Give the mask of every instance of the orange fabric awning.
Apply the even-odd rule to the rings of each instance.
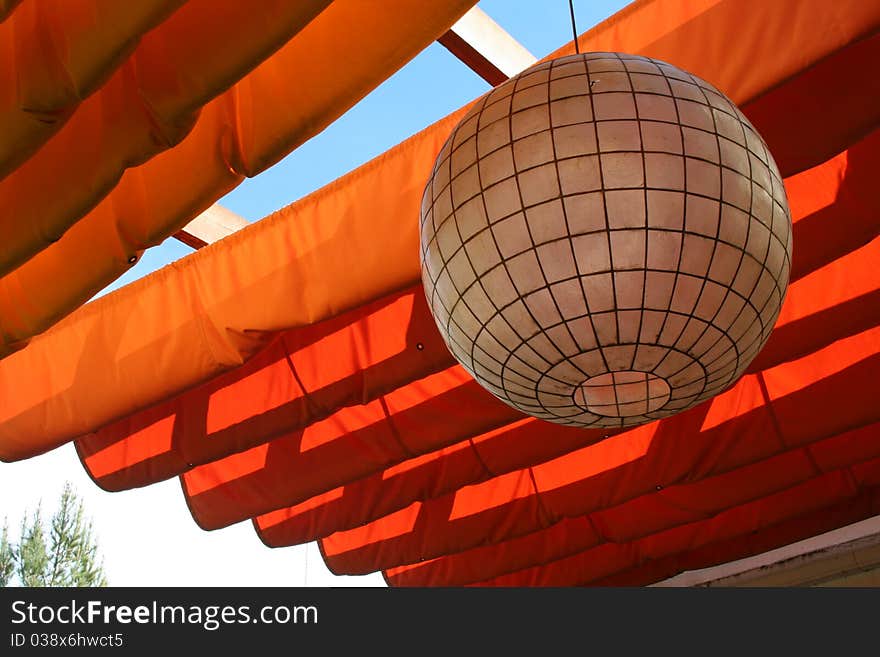
[[[601,528],[592,529],[593,539],[589,538],[589,518],[580,518],[558,529],[556,533],[530,536],[532,548],[539,544],[551,548],[553,539],[569,545],[581,543],[582,551],[505,574],[470,583],[497,586],[646,585],[686,570],[708,567],[786,545],[876,515],[880,510],[880,459],[875,458],[854,465],[825,472],[818,466],[816,475],[800,483],[700,520],[688,520],[687,512],[675,514],[674,499],[665,504],[662,499],[651,500],[680,518],[683,522],[633,540],[615,541],[603,537]],[[424,584],[416,577],[407,577],[414,569],[399,568],[386,573],[390,584]],[[645,502],[619,509],[619,513],[638,513],[640,517],[659,508]],[[808,469],[802,457],[799,469],[805,474]],[[750,482],[742,480],[735,482],[739,487]],[[685,492],[675,489],[673,495]],[[793,465],[779,462],[773,465]],[[444,576],[442,582],[453,578]]]
[[[354,574],[418,562],[509,539],[548,528],[566,518],[609,509],[645,495],[658,486],[665,490],[672,483],[701,481],[710,473],[722,473],[713,491],[730,499],[700,512],[711,516],[739,503],[736,495],[748,496],[749,486],[787,487],[799,471],[773,465],[772,459],[792,449],[806,450],[809,443],[825,439],[839,440],[837,433],[880,421],[880,408],[870,384],[880,373],[880,328],[873,328],[798,360],[742,379],[737,385],[716,398],[678,416],[640,427],[542,464],[509,473],[413,505],[360,527],[329,535],[321,541],[327,564],[334,572]],[[609,540],[629,540],[612,534],[624,531],[624,519],[640,531],[648,531],[663,513],[626,511],[606,526]],[[879,425],[866,431],[854,460],[880,457]],[[679,516],[690,522],[686,509],[701,509],[696,500],[712,501],[703,490],[689,505],[679,507]],[[835,414],[828,414],[825,404],[834,399]],[[401,531],[404,516],[408,529]],[[552,440],[552,429],[545,440]]]
[[[414,0],[392,0],[374,5],[355,0],[321,0],[302,3],[272,0],[273,12],[254,12],[250,6],[228,0],[192,0],[144,38],[143,43],[98,93],[87,99],[66,125],[32,157],[0,183],[0,198],[7,213],[0,225],[0,234],[9,246],[0,257],[0,273],[20,265],[0,279],[0,357],[23,346],[30,337],[50,327],[128,269],[146,247],[155,246],[247,177],[257,174],[322,129],[449,28],[476,0],[445,0],[428,5]],[[48,172],[60,178],[55,194],[46,194],[42,188]],[[281,49],[244,77],[240,77],[281,45]],[[189,68],[180,67],[178,60],[190,62]],[[222,43],[221,55],[210,55]],[[102,157],[92,157],[97,144]],[[33,220],[20,222],[21,213]],[[140,63],[141,53],[151,66]]]
[[[202,107],[306,27],[331,1],[325,0],[291,3],[284,0],[263,0],[259,11],[236,0],[189,0],[157,27],[144,34],[131,54],[124,58],[112,51],[109,64],[112,73],[98,91],[81,102],[67,121],[53,134],[33,135],[52,138],[25,150],[37,150],[0,181],[0,205],[3,209],[0,234],[4,248],[0,256],[0,274],[8,274],[63,237],[64,233],[117,184],[122,172],[179,143],[194,127]],[[99,15],[88,21],[78,15],[55,27],[69,42],[91,44],[96,34],[109,35],[120,17]],[[57,78],[44,83],[45,88],[20,90],[19,104],[38,107],[59,94],[68,67],[58,66]],[[40,72],[51,68],[39,60],[51,48],[26,52],[14,59],[15,74],[26,82],[41,81],[42,76],[18,70],[18,63]],[[44,30],[57,15],[38,16],[35,25]],[[110,3],[119,15],[128,16],[126,3]],[[33,114],[20,111],[31,125],[39,122]],[[11,19],[15,24],[26,12],[24,7]],[[83,23],[83,34],[66,34]],[[22,30],[25,43],[30,43],[29,33]],[[73,51],[71,64],[79,64]],[[47,180],[53,181],[47,194]]]
[[[396,395],[394,391],[454,364],[434,326],[419,287],[415,288],[307,328],[284,332],[276,342],[246,364],[174,399],[110,424],[76,442],[87,469],[103,487],[114,489],[144,485],[184,472],[195,464],[209,464],[192,472],[201,478],[226,469],[225,462],[214,460],[290,432],[273,447],[252,450],[229,460],[240,466],[247,461],[264,465],[244,465],[249,477],[206,496],[199,508],[228,524],[257,513],[303,500],[312,489],[300,487],[303,482],[286,474],[300,470],[297,444],[302,430],[333,413],[327,422],[345,425],[346,407]],[[880,241],[863,246],[866,234],[877,235],[876,216],[880,210],[868,172],[879,164],[880,131],[825,164],[785,180],[793,201],[794,238],[802,254],[822,250],[834,260],[811,271],[803,264],[794,278],[774,333],[751,372],[808,354],[814,345],[862,331],[877,324],[880,281],[875,265]],[[405,438],[409,450],[396,450],[398,460],[425,450],[429,445],[475,435],[490,422],[509,422],[522,417],[474,384],[461,385],[461,394],[427,397],[417,413],[432,430],[419,432],[416,425],[406,424],[420,440]],[[536,459],[552,457],[603,436],[603,432],[569,432],[537,445],[531,454]],[[361,459],[358,448],[347,451],[337,444],[338,455],[325,459],[322,471],[326,487],[332,487],[336,470],[346,473],[338,481],[352,477],[348,461],[357,459],[361,474],[376,466]],[[859,237],[832,252],[826,247],[837,234]],[[387,411],[374,419],[379,436],[394,419]],[[472,412],[466,416],[451,411],[462,401]],[[151,445],[150,453],[128,451],[133,444]],[[825,223],[822,233],[812,227],[817,220]],[[438,427],[447,427],[444,439],[438,438]],[[199,520],[204,526],[216,526],[217,521]],[[243,499],[254,499],[256,506],[244,504]],[[348,439],[344,431],[337,431],[340,440]],[[365,441],[363,435],[352,435],[352,440]],[[400,435],[410,435],[398,425]]]
[[[28,349],[6,359],[0,369],[0,392],[14,384],[17,397],[0,419],[0,456],[8,459],[42,451],[172,395],[247,360],[270,339],[267,333],[312,323],[369,302],[418,281],[417,222],[402,219],[417,216],[421,190],[434,157],[458,115],[453,115],[323,190],[224,241],[97,302],[33,342]],[[780,100],[772,117],[790,114],[788,90],[799,78],[791,73],[828,57],[845,57],[880,25],[880,8],[860,3],[787,2],[774,6],[771,18],[785,14],[797,28],[804,47],[782,48],[791,26],[777,33],[767,28],[767,12],[756,6],[753,14],[762,17],[761,29],[726,31],[732,14],[741,15],[742,4],[733,0],[694,2],[656,0],[638,3],[583,36],[584,45],[655,55],[701,73],[743,104],[747,114],[753,101],[767,107],[774,95]],[[67,287],[47,284],[41,275],[24,281],[24,271],[0,281],[0,302],[16,309],[3,317],[5,335],[24,335],[35,318],[59,307]],[[842,150],[841,135],[817,130],[799,152],[799,163]],[[99,277],[115,265],[95,259],[72,268],[77,277]],[[827,125],[848,124],[853,104],[831,105],[824,113]],[[880,95],[866,91],[858,112],[880,117]],[[776,133],[757,126],[771,146],[785,135],[785,121],[775,121]],[[115,264],[123,265],[130,253],[114,235]],[[165,312],[131,323],[144,307],[162,307]],[[26,371],[38,384],[22,387],[19,372]],[[348,274],[355,265],[364,273],[354,286]],[[96,386],[109,392],[99,401],[90,393]],[[728,50],[749,52],[750,56],[728,56]],[[799,168],[779,159],[783,171]],[[51,361],[52,378],[41,375]],[[756,67],[753,58],[774,63]],[[161,368],[142,366],[146,362],[163,364]],[[186,148],[196,131],[177,148]],[[79,262],[73,256],[64,258],[69,265]],[[96,237],[82,240],[93,248]],[[134,200],[125,208],[139,208]]]
[[[0,457],[23,458],[75,438],[83,464],[98,484],[114,491],[180,475],[186,501],[199,525],[213,529],[249,518],[266,544],[280,547],[319,538],[325,561],[336,573],[365,573],[384,568],[391,584],[646,584],[676,572],[754,553],[878,513],[880,505],[880,416],[875,383],[880,372],[880,229],[876,191],[880,106],[875,80],[862,79],[860,62],[880,60],[880,6],[860,2],[696,0],[640,0],[580,38],[582,49],[621,50],[665,59],[711,81],[737,100],[765,138],[784,172],[795,224],[792,283],[770,342],[740,381],[710,401],[677,416],[614,434],[561,427],[524,417],[483,391],[451,360],[435,330],[418,285],[417,210],[427,172],[460,111],[315,194],[211,247],[86,306],[0,363],[0,393],[16,390],[0,413]]]
[[[0,363],[0,396],[15,388],[16,393],[0,411],[0,458],[12,459],[43,451],[243,363],[274,337],[274,331],[309,324],[371,301],[373,290],[366,276],[352,280],[349,275],[355,262],[366,272],[374,272],[385,280],[383,292],[391,292],[413,283],[419,269],[414,227],[402,226],[400,218],[419,203],[426,175],[446,135],[439,129],[418,136],[304,200],[140,280],[93,302]],[[101,399],[83,393],[97,388],[107,391]],[[364,247],[376,239],[388,250]],[[234,265],[233,252],[240,254],[241,266]],[[24,426],[40,426],[37,436]],[[405,254],[412,247],[411,255],[389,257],[389,253]],[[144,311],[162,307],[162,313]],[[347,280],[354,285],[335,284]],[[453,120],[444,123],[451,130]]]
[[[3,136],[0,146],[0,181],[34,153],[64,125],[83,101],[99,88],[130,55],[144,35],[168,18],[186,0],[132,0],[122,3],[112,0],[67,0],[61,3],[42,0],[4,0],[0,5],[0,130]],[[16,223],[23,223],[20,217],[15,216]]]
[[[248,478],[226,482],[222,505],[194,499],[189,503],[200,524],[214,527],[242,520],[262,511],[267,512],[298,501],[301,506],[283,510],[289,543],[304,542],[338,530],[363,524],[424,497],[426,490],[436,491],[442,488],[448,492],[504,472],[558,456],[604,436],[595,432],[576,432],[549,427],[535,420],[523,420],[463,441],[393,470],[393,478],[388,470],[346,485],[326,506],[314,504],[303,496],[296,478],[269,479],[261,470],[249,473]],[[876,275],[864,276],[873,268],[880,251],[880,239],[872,244],[834,264],[836,275],[829,269],[796,284],[790,293],[788,309],[799,307],[803,299],[817,296],[817,283],[823,286],[821,297],[829,287],[841,294],[839,300],[803,318],[792,318],[790,309],[784,326],[813,333],[802,324],[830,314],[837,317],[836,325],[823,319],[822,330],[827,343],[879,325],[880,317],[877,302],[880,297],[880,280]],[[776,357],[767,359],[770,368],[803,355],[801,343],[783,337],[767,347]],[[850,274],[857,274],[856,278],[873,278],[873,291],[855,297],[857,306],[846,300],[860,285],[848,286]],[[463,437],[474,430],[463,421],[456,425]],[[712,406],[711,418],[723,417],[722,406]],[[297,528],[320,527],[320,533],[297,533]],[[219,461],[203,469],[224,468],[224,461]],[[246,500],[260,500],[262,507],[245,504]],[[204,520],[208,513],[222,522]],[[381,500],[382,503],[364,504],[364,500]],[[292,470],[295,461],[288,455],[287,461]],[[684,432],[680,423],[669,423]],[[604,442],[615,443],[620,437]],[[694,438],[688,445],[698,444]],[[183,477],[187,482],[191,473]]]

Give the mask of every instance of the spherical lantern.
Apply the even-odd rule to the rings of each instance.
[[[424,194],[421,215],[422,281],[437,324],[454,357],[487,389],[507,403],[535,417],[574,426],[625,427],[668,416],[714,396],[737,379],[769,338],[787,287],[791,249],[791,221],[781,177],[764,141],[732,102],[706,82],[662,61],[615,53],[587,53],[540,63],[497,87],[477,103],[457,125],[438,156]]]

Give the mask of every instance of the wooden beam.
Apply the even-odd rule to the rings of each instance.
[[[699,570],[687,571],[652,585],[656,587],[700,587],[771,586],[851,586],[867,584],[874,586],[880,585],[880,515],[757,555]]]
[[[201,214],[195,218],[180,231],[173,236],[179,240],[195,249],[199,249],[237,231],[249,224],[247,220],[232,211],[217,204],[214,204]]]
[[[538,61],[531,53],[485,13],[476,6],[469,11],[446,33],[437,40],[459,59],[491,85],[496,86]]]
[[[707,587],[780,587],[803,586],[876,586],[880,581],[880,536],[875,535],[792,557],[771,564],[703,583]]]

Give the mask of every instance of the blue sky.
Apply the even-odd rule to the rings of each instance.
[[[336,577],[327,571],[314,544],[272,551],[261,544],[248,522],[210,533],[199,529],[188,514],[177,480],[121,493],[106,493],[89,481],[70,445],[19,463],[0,463],[0,514],[7,517],[14,533],[22,513],[42,501],[44,509],[51,509],[68,479],[83,498],[95,524],[111,586],[384,586],[380,574],[358,577]],[[489,85],[480,79],[436,42],[332,125],[270,169],[240,185],[219,202],[251,221],[258,220],[346,173],[489,90]],[[539,59],[571,39],[568,0],[482,0],[478,5]],[[149,250],[132,270],[104,291],[112,290],[192,252],[190,248],[171,238],[158,247]],[[628,4],[623,0],[576,0],[574,4],[580,33]]]

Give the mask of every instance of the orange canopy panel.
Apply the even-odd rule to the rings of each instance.
[[[113,0],[67,0],[60,2],[49,0],[3,0],[0,4],[0,132],[0,180],[30,156],[72,116],[82,101],[102,85],[136,48],[141,38],[183,4],[186,0],[132,0],[124,3]],[[16,216],[15,223],[28,223]]]
[[[877,61],[880,56],[880,4],[872,2],[824,2],[820,0],[701,0],[674,2],[662,0],[636,2],[578,38],[580,51],[621,50],[668,61],[708,81],[738,103],[768,143],[784,177],[820,163],[877,126],[880,80],[859,72],[864,63]],[[551,56],[562,56],[574,53],[573,44],[566,45]]]
[[[224,241],[91,305],[1,364],[0,391],[13,384],[17,392],[0,425],[0,456],[9,459],[38,453],[182,391],[245,361],[271,340],[274,331],[307,325],[373,301],[418,281],[417,216],[421,190],[434,156],[460,113],[456,113],[327,188]],[[781,2],[770,5],[757,2],[750,13],[737,1],[655,0],[636,4],[583,36],[585,45],[656,55],[698,72],[734,95],[748,113],[757,103],[768,124],[758,127],[771,145],[789,140],[786,125],[793,89],[803,94],[802,77],[850,75],[858,62],[833,72],[819,65],[830,60],[843,61],[864,47],[880,48],[872,36],[880,22],[880,9],[872,3]],[[167,216],[171,198],[144,200],[137,175],[174,162],[175,153],[192,145],[196,153],[198,127],[176,148],[127,173],[118,189],[72,230],[90,248],[68,254],[62,259],[71,267],[63,283],[50,285],[33,267],[0,280],[0,305],[14,309],[1,315],[9,345],[29,334],[29,327],[55,319],[71,286],[86,278],[95,281],[123,267],[134,248],[123,231],[85,237],[85,225],[101,212],[114,217],[110,207],[131,179],[131,202],[123,205],[134,217],[147,201],[158,206],[148,216]],[[858,131],[814,130],[803,141],[792,164],[779,157],[781,167],[790,173],[850,146],[880,114],[880,96],[861,80],[853,86],[860,101],[823,105],[825,126],[860,124]],[[212,177],[210,163],[176,170],[169,178]],[[84,257],[99,244],[111,244],[115,261]],[[64,239],[42,253],[46,277],[53,268],[54,255],[67,243]],[[236,178],[224,164],[213,179],[234,184]],[[788,48],[793,24],[803,42]],[[739,31],[728,30],[732,12],[736,12]],[[107,392],[99,400],[91,393],[97,387]],[[329,16],[335,2],[312,23]],[[750,57],[728,56],[730,51],[750,53]],[[356,268],[362,275],[353,281],[349,273]],[[162,306],[163,314],[142,311]],[[42,376],[51,362],[52,376]],[[825,97],[812,89],[818,103]]]
[[[705,513],[704,519],[692,520],[700,515],[700,510],[676,514],[674,497],[667,502],[659,493],[652,511],[665,510],[668,518],[679,514],[679,523],[633,540],[618,541],[603,537],[601,527],[594,530],[598,540],[583,540],[584,530],[573,532],[585,546],[581,552],[473,583],[499,586],[647,585],[686,570],[709,567],[779,547],[876,515],[880,510],[880,459],[875,458],[825,472],[817,465],[815,476],[780,491],[728,509],[717,514]],[[644,505],[618,511],[644,514],[649,509]],[[387,574],[390,583],[404,583],[395,579],[397,574],[404,574],[405,568]],[[560,537],[544,535],[534,539],[554,540]],[[580,524],[587,524],[590,519],[581,517]],[[806,469],[802,463],[799,470],[805,473]],[[744,480],[736,485],[749,485]]]
[[[327,537],[324,551],[329,564],[343,572],[375,569],[382,558],[413,559],[413,565],[389,570],[389,582],[403,584],[446,584],[478,582],[534,559],[538,562],[559,558],[559,551],[577,551],[585,540],[625,540],[607,536],[629,525],[650,529],[652,520],[659,517],[657,508],[629,505],[619,515],[605,516],[602,530],[595,529],[596,511],[619,504],[631,495],[647,495],[676,483],[698,481],[717,472],[733,471],[755,462],[760,466],[718,481],[717,492],[723,502],[715,511],[705,508],[712,495],[701,487],[692,499],[673,498],[674,511],[665,515],[686,523],[688,509],[705,517],[734,505],[732,498],[756,487],[789,488],[797,459],[823,463],[820,471],[846,464],[848,458],[872,456],[880,447],[876,394],[878,331],[876,327],[847,339],[834,331],[818,333],[829,346],[803,359],[760,373],[760,395],[743,394],[750,376],[711,402],[680,416],[628,432],[530,470],[532,485],[514,496],[504,492],[508,482],[493,480],[484,487],[463,488],[442,499],[425,501],[425,494],[408,511],[412,529],[401,530],[399,517],[388,517],[364,528]],[[309,520],[338,522],[357,508],[362,522],[364,504],[337,508],[348,488],[323,501],[325,517],[316,516],[309,503],[257,518],[257,526],[267,544],[276,545],[295,543],[309,531]],[[852,266],[857,252],[832,264],[859,287],[876,260],[880,239],[861,250],[863,266]],[[786,303],[805,297],[803,285],[810,282],[809,296],[827,298],[827,267],[794,283]],[[860,313],[845,303],[822,311],[815,305],[816,315]],[[875,291],[872,306],[860,307],[868,319],[859,322],[878,326]],[[876,506],[868,506],[861,517],[838,513],[835,527],[877,512]],[[488,547],[439,548],[437,541],[471,541]],[[803,321],[792,316],[787,304],[779,331]],[[471,534],[465,516],[478,517],[481,531]],[[723,406],[731,398],[740,403],[740,415]],[[431,523],[439,521],[460,524],[449,532]],[[381,492],[372,488],[378,499],[397,491],[388,484]],[[691,430],[675,423],[693,415]],[[423,490],[441,474],[426,475]],[[501,539],[489,530],[502,527]],[[439,551],[440,559],[426,560]],[[351,487],[364,494],[363,485]],[[469,512],[455,513],[456,506]]]
[[[9,273],[58,239],[116,184],[125,168],[142,163],[157,153],[177,144],[192,128],[203,105],[228,88],[308,24],[331,0],[290,3],[286,0],[263,0],[257,12],[250,4],[232,0],[190,0],[155,29],[145,33],[129,58],[115,57],[115,71],[97,93],[84,100],[67,122],[34,154],[0,181],[0,205],[3,209],[0,238],[5,246],[0,257],[0,275]],[[90,43],[95,34],[104,34],[102,16],[87,22],[83,35],[71,34],[69,40]],[[32,93],[31,106],[48,104],[41,97],[59,96],[58,83],[67,80],[63,77]],[[49,67],[38,60],[52,50],[43,48],[15,58],[39,71]],[[41,79],[16,69],[16,74],[26,81]],[[116,2],[110,5],[123,15],[127,4]],[[47,22],[37,20],[35,30],[46,29]],[[61,25],[62,32],[78,25],[74,22]],[[52,180],[51,193],[47,193],[46,180]],[[16,23],[23,10],[10,21]],[[31,112],[30,123],[38,123]]]
[[[386,574],[391,584],[424,585],[482,583],[521,584],[648,583],[690,567],[704,567],[773,547],[811,535],[786,532],[778,543],[762,544],[754,539],[739,545],[741,552],[687,566],[699,546],[687,541],[677,543],[680,553],[666,558],[663,573],[653,579],[599,580],[616,572],[616,558],[626,556],[627,568],[646,567],[645,561],[661,557],[633,551],[623,546],[656,544],[669,528],[682,528],[671,535],[692,538],[697,531],[709,545],[725,539],[737,517],[749,522],[748,533],[773,532],[776,523],[846,499],[856,505],[868,484],[858,477],[880,454],[880,427],[874,382],[878,374],[879,327],[836,342],[808,356],[759,373],[753,393],[748,390],[750,374],[728,392],[682,415],[626,432],[553,461],[431,499],[423,497],[410,506],[367,525],[328,536],[322,543],[327,564],[338,572],[364,572],[391,565]],[[295,514],[288,510],[258,518],[255,524],[269,545],[286,545],[303,532]],[[861,505],[852,513],[838,508],[823,519],[822,532],[878,513],[877,504]],[[587,550],[574,561],[600,573],[594,577],[583,577],[566,559]],[[802,532],[817,525],[792,521]],[[553,578],[537,565],[549,563]],[[690,417],[690,428],[677,423]]]
[[[418,286],[313,326],[283,333],[278,340],[245,365],[169,401],[122,419],[76,441],[86,466],[102,487],[115,489],[145,485],[293,431],[267,450],[259,448],[231,459],[233,471],[251,458],[263,466],[243,466],[248,473],[263,469],[242,485],[257,486],[247,497],[262,505],[243,512],[236,503],[235,492],[215,490],[211,495],[229,494],[223,505],[198,505],[227,519],[226,524],[303,498],[302,480],[285,475],[300,470],[296,442],[321,426],[313,423],[334,412],[329,422],[345,425],[345,418],[357,410],[344,407],[384,398],[385,404],[404,393],[410,380],[416,389],[438,370],[454,364],[434,326]],[[796,358],[829,341],[865,330],[878,323],[880,280],[874,263],[880,254],[880,241],[862,244],[877,232],[876,215],[879,210],[870,176],[865,175],[878,161],[879,131],[829,162],[786,180],[793,206],[794,236],[800,253],[810,254],[833,242],[836,235],[857,236],[857,241],[845,241],[829,256],[838,258],[809,272],[809,260],[794,277],[774,335],[756,363],[764,368]],[[384,408],[375,421],[381,435],[391,420],[410,451],[397,450],[398,460],[437,442],[437,430],[446,426],[446,441],[474,434],[489,421],[511,421],[521,418],[460,373],[452,380],[460,392],[446,391],[418,405],[418,413],[428,430],[402,431],[401,420]],[[545,459],[604,435],[600,432],[570,432],[573,438],[539,442]],[[351,476],[345,461],[360,458],[357,448],[327,460],[322,472],[328,486],[335,467]],[[208,473],[227,470],[224,460],[193,471],[186,479],[212,477]],[[338,440],[364,440],[360,427],[358,432],[335,431]],[[278,472],[279,492],[264,482],[271,472]],[[463,398],[469,414],[449,413]],[[812,228],[816,221],[824,222],[824,233]],[[147,451],[133,450],[134,445],[150,446]],[[359,460],[362,473],[372,466]],[[229,474],[217,477],[221,483],[230,480]]]
[[[806,357],[742,379],[738,384],[712,401],[673,418],[640,427],[531,468],[514,471],[440,497],[417,502],[404,509],[357,528],[333,534],[323,539],[324,557],[332,571],[344,573],[365,573],[434,558],[544,529],[567,517],[603,510],[611,500],[623,500],[674,481],[699,481],[712,471],[738,470],[758,459],[752,470],[743,470],[741,484],[722,483],[718,488],[732,497],[746,490],[745,482],[756,484],[755,469],[764,467],[762,486],[782,486],[793,473],[791,468],[760,465],[773,456],[856,427],[880,421],[880,412],[871,383],[880,373],[880,327],[838,342]],[[880,456],[880,436],[876,427],[857,442],[874,456]],[[639,528],[649,528],[654,514],[623,514]],[[623,526],[616,521],[609,531],[621,531]],[[828,413],[827,404],[833,399],[835,412]],[[614,480],[614,472],[625,479]]]
[[[0,293],[0,356],[23,346],[30,337],[48,328],[130,267],[143,249],[161,242],[249,175],[255,175],[323,128],[450,27],[476,0],[445,0],[428,4],[414,0],[392,0],[376,4],[352,0],[298,2],[266,0],[266,11],[255,12],[249,4],[231,0],[192,0],[142,40],[138,48],[96,95],[86,100],[67,124],[43,148],[0,183],[0,200],[5,211],[0,232],[6,247],[0,257]],[[58,184],[49,195],[42,186],[49,173]],[[282,48],[242,79],[238,79],[283,44]]]
[[[368,275],[351,277],[355,267],[385,279],[385,294],[413,284],[419,271],[415,238],[417,214],[409,225],[400,221],[413,206],[417,208],[427,174],[446,135],[438,130],[421,134],[308,198],[115,292],[99,298],[0,363],[0,394],[9,400],[0,410],[0,458],[20,458],[51,448],[241,364],[273,339],[275,330],[306,326],[371,301],[373,291]],[[364,248],[372,240],[380,240],[387,250]],[[103,400],[83,393],[87,390],[104,389]],[[455,117],[445,123],[451,131]]]
[[[257,470],[248,470],[248,477],[224,478],[222,491],[218,488],[210,495],[223,496],[223,504],[212,504],[208,494],[191,495],[190,507],[201,525],[214,527],[242,520],[260,511],[271,511],[285,503],[298,505],[273,514],[273,524],[285,521],[289,543],[304,542],[337,530],[357,526],[424,497],[427,491],[450,491],[486,478],[563,454],[582,444],[597,440],[596,432],[571,432],[533,420],[522,420],[467,440],[345,486],[320,504],[305,499],[297,477],[270,479],[271,457]],[[850,287],[847,283],[853,273],[866,273],[873,268],[880,251],[880,239],[834,265],[835,273],[829,268],[796,284],[789,296],[783,328],[813,332],[804,322],[822,321],[821,330],[827,342],[848,336],[879,324],[880,278],[872,274],[874,291],[854,296],[855,303],[849,299],[849,291],[858,291],[859,285]],[[765,352],[773,352],[777,364],[802,356],[803,344],[783,337],[772,340]],[[837,301],[804,317],[792,317],[792,308],[797,308],[806,299],[825,296],[829,287],[842,293]],[[185,486],[195,476],[202,476],[204,471],[229,470],[225,459],[188,472],[184,477]],[[277,450],[276,459],[288,461],[288,474],[297,472],[297,459],[288,452],[283,457],[272,442],[268,447],[270,457]],[[474,430],[465,420],[457,425],[462,436],[470,435]],[[719,415],[723,406],[713,406],[712,417]],[[257,500],[262,506],[257,508],[245,500]],[[688,426],[670,422],[684,432]],[[613,444],[622,438],[618,437],[601,443]],[[750,400],[760,402],[760,397],[754,395]],[[319,533],[308,527],[322,527]],[[836,316],[836,321],[829,321],[828,315]]]
[[[739,102],[771,147],[783,172],[794,220],[792,280],[776,329],[746,375],[723,394],[677,416],[625,431],[577,430],[526,417],[487,394],[451,359],[434,327],[419,285],[417,219],[422,188],[435,156],[463,109],[315,194],[210,247],[87,306],[0,363],[0,392],[10,402],[0,412],[0,457],[24,458],[74,438],[85,467],[99,485],[115,491],[179,475],[188,506],[199,525],[210,530],[252,517],[258,536],[271,547],[319,539],[326,564],[338,574],[382,570],[394,585],[494,585],[647,584],[669,576],[776,547],[880,513],[880,416],[875,383],[880,372],[880,228],[874,179],[880,166],[880,99],[876,81],[859,74],[861,63],[880,59],[880,8],[875,3],[802,1],[648,0],[635,3],[580,38],[581,50],[621,50],[666,59],[713,82]],[[191,144],[211,103],[182,144],[129,171],[115,190],[69,233],[77,231],[118,194],[129,179]]]
[[[874,479],[866,476],[857,481],[853,488],[861,488],[855,495],[839,496],[840,502],[816,510],[804,509],[802,513],[770,523],[763,529],[746,528],[744,532],[719,539],[706,541],[690,550],[679,552],[667,548],[664,555],[654,559],[645,559],[639,554],[640,544],[630,547],[629,554],[636,557],[631,563],[636,565],[599,580],[593,580],[592,585],[615,586],[630,586],[650,584],[687,570],[699,569],[740,559],[797,542],[877,515],[880,511],[880,488],[870,483]],[[711,529],[711,525],[697,526],[671,532],[662,538],[668,541],[676,541],[678,545],[686,545],[689,538],[696,532]],[[744,513],[760,512],[763,507],[758,506],[747,509],[737,509],[735,513],[720,514],[717,519],[718,523],[742,521]],[[860,475],[872,465],[852,469]],[[832,477],[817,482],[819,486],[832,482]],[[833,481],[842,489],[839,472]],[[807,487],[806,493],[813,492]]]

